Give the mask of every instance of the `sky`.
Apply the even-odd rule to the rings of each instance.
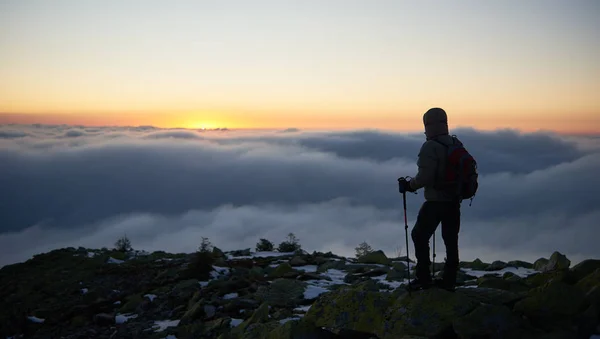
[[[93,127],[62,125],[0,125],[0,266],[26,260],[35,254],[65,247],[112,248],[117,239],[126,234],[135,249],[148,251],[191,252],[197,250],[204,236],[224,251],[255,247],[261,237],[278,245],[292,231],[306,251],[329,252],[352,257],[356,246],[364,241],[392,257],[406,252],[401,196],[398,192],[397,177],[415,175],[417,154],[424,141],[424,133],[388,132],[375,130],[319,131],[290,129],[269,131],[164,129],[149,127]],[[600,136],[569,136],[548,132],[525,133],[510,129],[487,131],[465,127],[454,131],[477,161],[480,187],[470,207],[467,201],[462,204],[459,240],[460,260],[470,261],[479,258],[488,262],[518,260],[534,261],[558,251],[566,255],[574,264],[586,258],[600,259],[598,220],[600,216]],[[424,200],[421,189],[416,195],[407,194],[407,217],[410,231],[415,224],[417,212]],[[439,228],[436,234],[437,262],[444,261],[444,247]],[[409,250],[414,259],[412,241]]]
[[[442,107],[450,114],[450,128],[468,127],[483,130],[511,128],[528,132],[543,130],[572,134],[600,132],[600,62],[600,2],[592,0],[560,1],[550,0],[514,1],[396,1],[316,0],[294,1],[176,1],[0,0],[0,124],[17,123],[69,124],[95,126],[144,126],[198,128],[291,128],[332,130],[369,128],[402,131],[421,130],[421,116],[429,107]]]

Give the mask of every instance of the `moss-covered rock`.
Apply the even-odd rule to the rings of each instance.
[[[599,310],[600,310],[600,269],[596,269],[595,271],[588,275],[584,278],[577,282],[576,287],[580,289],[584,293],[587,300]]]
[[[289,260],[289,264],[293,267],[298,266],[303,266],[307,265],[307,261],[301,256],[294,256]]]
[[[414,335],[430,337],[438,336],[446,332],[452,325],[452,321],[457,318],[467,314],[476,308],[480,303],[460,293],[454,293],[441,289],[434,288],[426,290],[414,292],[411,294],[404,294],[395,301],[386,313],[383,326],[379,328],[376,333],[382,337],[400,337],[403,335]]]
[[[306,288],[306,283],[298,280],[281,278],[274,281],[268,286],[261,286],[258,290],[255,295],[258,300],[262,302],[266,302],[274,306],[288,307],[296,305],[303,299],[303,295]]]
[[[539,258],[534,262],[533,267],[536,270],[541,271],[549,262],[549,260],[545,258]]]
[[[467,288],[463,289],[459,289],[454,293],[458,293],[468,297],[482,304],[505,305],[511,308],[518,301],[524,298],[523,295],[508,291],[504,290],[489,288]]]
[[[454,331],[461,339],[484,338],[513,338],[518,337],[519,319],[511,311],[508,307],[499,305],[481,305],[468,314],[453,321],[453,327]]]
[[[271,331],[268,335],[267,339],[296,339],[300,338],[321,339],[330,339],[339,338],[332,333],[317,326],[313,323],[304,319],[300,320],[291,320]]]
[[[251,316],[236,327],[231,331],[231,338],[242,338],[246,339],[257,338],[266,338],[271,330],[276,327],[275,323],[269,326],[265,325],[269,320],[269,306],[267,303],[263,303]]]
[[[276,269],[273,271],[269,273],[269,278],[274,279],[278,278],[282,278],[287,274],[293,272],[295,272],[300,273],[296,271],[295,271],[289,263],[283,263],[279,265],[278,265]]]
[[[313,323],[317,326],[322,327],[345,328],[360,331],[371,332],[375,328],[381,327],[383,320],[383,315],[390,304],[390,298],[386,294],[365,290],[362,286],[357,288],[343,287],[335,291],[322,295],[311,307],[305,316],[304,319]]]
[[[523,292],[527,291],[531,288],[519,279],[510,279],[511,277],[506,278],[508,279],[492,276],[485,276],[478,279],[478,286],[484,288],[493,288],[498,289],[515,292]]]
[[[514,307],[514,311],[525,316],[539,325],[551,325],[564,324],[569,322],[577,315],[583,312],[588,307],[584,292],[575,286],[569,285],[561,281],[552,281],[547,284],[531,290],[528,294],[526,298],[516,303]]]
[[[131,313],[135,311],[138,307],[144,300],[144,298],[139,294],[135,294],[137,295],[132,295],[126,298],[126,303],[121,307],[119,311],[122,313]]]
[[[346,262],[342,260],[330,260],[318,266],[317,271],[318,273],[322,273],[325,272],[330,269],[342,270],[346,268]]]
[[[551,271],[533,274],[524,279],[524,281],[528,286],[533,287],[538,287],[546,284],[551,281],[559,281],[564,282],[570,284],[574,282],[568,270],[554,270],[556,271]]]
[[[367,254],[358,258],[358,262],[361,263],[370,264],[374,264],[389,265],[390,261],[387,257],[383,251],[379,250],[378,251],[374,251]]]
[[[581,262],[576,265],[570,269],[571,274],[573,278],[577,282],[589,275],[598,269],[600,269],[600,260],[593,259],[589,259]]]
[[[394,263],[391,268],[388,272],[386,278],[386,280],[391,281],[401,281],[409,277],[409,273],[406,268],[406,265],[402,263]]]
[[[181,323],[184,324],[188,324],[192,322],[197,319],[201,318],[204,314],[204,303],[201,301],[197,301],[199,302],[194,303],[184,314],[181,319]]]

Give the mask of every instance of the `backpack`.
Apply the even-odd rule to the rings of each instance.
[[[469,153],[460,141],[453,134],[453,144],[447,145],[438,140],[434,139],[433,140],[444,146],[447,150],[446,172],[444,174],[444,188],[457,196],[459,200],[470,199],[471,203],[478,189],[478,182],[477,163],[473,156]]]

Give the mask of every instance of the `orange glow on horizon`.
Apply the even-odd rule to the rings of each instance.
[[[398,131],[422,131],[422,113],[384,114],[353,113],[345,114],[338,113],[328,114],[311,113],[279,114],[260,112],[227,112],[209,112],[205,113],[191,112],[165,114],[156,113],[92,114],[32,114],[0,113],[0,124],[35,124],[101,126],[152,126],[160,128],[212,129],[220,128],[237,129],[276,129],[297,128],[307,130],[341,130],[374,129]],[[549,115],[545,117],[535,118],[531,116],[523,117],[516,115],[493,115],[453,114],[448,109],[450,128],[467,127],[488,131],[507,128],[519,130],[523,132],[551,131],[563,134],[600,134],[600,115],[591,115],[586,118],[568,120],[562,117]]]

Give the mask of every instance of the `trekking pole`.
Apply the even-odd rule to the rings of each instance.
[[[410,270],[409,251],[408,230],[407,213],[406,192],[407,191],[403,191],[402,193],[403,197],[403,209],[404,213],[405,231],[406,248],[407,256],[406,260],[407,262],[407,275],[409,283],[408,287],[409,286],[411,281],[410,276]],[[400,178],[398,179],[399,183],[399,187],[401,185],[400,182],[402,180],[406,180],[406,178]],[[407,288],[409,293],[410,296],[410,288]]]
[[[432,269],[432,278],[435,278],[435,260],[436,256],[435,247],[435,240],[436,242],[435,236],[435,232],[434,230],[433,239],[433,252]]]
[[[410,269],[409,252],[408,231],[407,215],[406,198],[406,192],[403,192],[403,206],[404,212],[405,232],[406,247],[407,257],[407,277],[408,275],[409,287],[411,282],[410,273]],[[410,294],[410,288],[409,290],[409,296]]]

